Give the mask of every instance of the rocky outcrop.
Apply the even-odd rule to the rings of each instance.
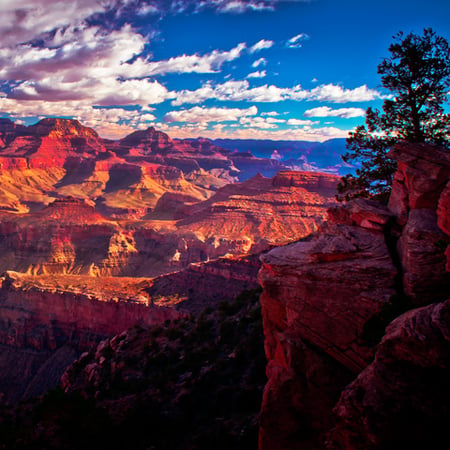
[[[404,223],[410,210],[423,208],[436,210],[440,196],[450,177],[450,153],[444,148],[427,144],[413,144],[405,142],[395,145],[390,151],[388,156],[397,161],[398,168],[394,177],[392,192],[389,202],[389,209],[395,213],[399,221]]]
[[[431,209],[414,209],[409,212],[408,219],[398,243],[398,250],[403,272],[403,287],[405,292],[414,304],[421,305],[446,299],[449,293],[450,276],[446,269],[446,261],[445,252],[450,239],[438,226],[436,211]]]
[[[328,448],[349,450],[391,448],[439,448],[447,438],[447,426],[449,419],[450,390],[448,384],[448,376],[450,372],[450,300],[407,312],[390,324],[382,341],[378,346],[375,358],[343,392],[335,410],[338,419],[337,425],[328,436]]]
[[[319,448],[346,449],[392,448],[420,442],[425,446],[434,441],[432,436],[443,436],[447,414],[448,396],[444,381],[450,373],[447,362],[450,319],[448,301],[412,311],[415,306],[444,301],[450,296],[449,274],[446,270],[446,249],[449,242],[448,207],[449,153],[443,148],[401,144],[392,149],[390,155],[399,163],[388,208],[369,200],[359,199],[329,210],[329,222],[315,235],[297,243],[275,249],[263,256],[259,280],[263,287],[262,297],[268,382],[265,389],[261,415],[260,448],[264,450],[315,449]],[[386,325],[398,316],[400,317],[385,330]]]
[[[265,390],[261,418],[261,448],[285,450],[300,445],[304,448],[319,448],[317,435],[332,424],[332,408],[339,397],[340,392],[351,379],[364,368],[371,359],[373,350],[370,340],[364,337],[371,318],[380,314],[390,303],[395,291],[395,280],[396,270],[392,262],[382,233],[348,225],[332,225],[311,239],[274,250],[262,257],[263,265],[258,277],[264,289],[261,299],[263,310],[266,354],[269,362],[267,368],[268,383]]]
[[[100,341],[121,333],[135,326],[146,328],[163,324],[182,317],[199,315],[207,306],[214,311],[225,301],[231,301],[243,291],[257,288],[256,275],[261,264],[257,255],[236,260],[227,258],[205,264],[193,264],[189,268],[153,279],[141,278],[101,277],[66,275],[44,275],[36,276],[8,272],[3,276],[0,292],[0,381],[0,399],[12,402],[35,395],[39,395],[57,385],[65,369],[83,352],[92,349]]]
[[[187,218],[180,220],[178,224],[179,229],[191,230],[208,238],[214,238],[218,246],[229,242],[231,250],[234,242],[240,241],[241,252],[246,253],[253,247],[261,249],[263,241],[272,245],[280,245],[304,237],[317,230],[326,217],[326,209],[336,203],[334,197],[338,177],[324,174],[313,174],[302,172],[281,172],[272,179],[258,175],[244,182],[228,185],[218,191],[208,200],[191,206],[186,210]]]
[[[0,343],[20,347],[34,348],[38,350],[47,349],[53,350],[67,343],[81,351],[89,349],[93,344],[106,337],[115,335],[137,324],[147,326],[151,324],[160,323],[180,315],[172,309],[150,304],[149,297],[141,294],[137,297],[133,296],[124,297],[119,300],[118,296],[109,298],[87,292],[82,287],[78,289],[59,289],[53,286],[40,285],[34,282],[32,278],[11,272],[7,272],[4,277],[0,291],[1,324]]]
[[[445,299],[448,294],[450,279],[445,267],[446,258],[445,253],[447,247],[450,242],[445,224],[448,219],[449,211],[446,205],[447,192],[445,188],[450,178],[450,153],[444,148],[422,144],[408,144],[404,143],[395,146],[389,151],[389,156],[397,161],[398,169],[395,175],[391,196],[389,202],[389,209],[397,216],[397,222],[404,226],[398,245],[398,252],[402,267],[404,291],[411,298],[413,302],[419,305]]]
[[[12,410],[0,409],[0,425],[5,432],[0,433],[0,448],[31,449],[92,448],[93,444],[103,449],[132,449],[145,448],[182,450],[189,448],[198,450],[223,449],[256,449],[259,411],[263,386],[265,382],[263,340],[258,291],[245,292],[232,302],[223,302],[201,314],[147,328],[135,327],[101,343],[90,352],[85,353],[67,370],[62,379],[62,388],[56,389],[39,399],[22,403]]]

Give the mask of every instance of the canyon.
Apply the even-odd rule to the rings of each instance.
[[[205,139],[179,141],[153,129],[138,131],[119,141],[107,141],[75,121],[47,119],[31,127],[0,121],[0,266],[2,274],[0,292],[0,404],[6,407],[0,426],[21,449],[39,445],[54,449],[70,444],[74,435],[83,449],[94,435],[112,448],[123,448],[125,434],[135,448],[205,448],[255,448],[259,428],[259,450],[398,448],[404,446],[434,448],[446,437],[450,392],[448,388],[450,323],[450,157],[447,149],[437,146],[400,142],[388,154],[398,164],[388,205],[362,197],[339,205],[334,198],[338,177],[326,173],[295,171],[279,162],[220,147]],[[28,400],[56,386],[61,386],[37,400]],[[12,410],[7,408],[21,400],[27,400]],[[144,418],[151,418],[151,434]]]
[[[69,363],[96,344],[136,325],[145,327],[198,313],[207,306],[232,299],[244,290],[255,288],[260,253],[276,245],[282,245],[314,232],[326,217],[326,208],[335,203],[334,194],[338,177],[328,174],[292,171],[278,161],[255,157],[249,153],[223,149],[206,139],[178,140],[152,128],[135,132],[118,141],[103,140],[95,131],[69,119],[45,119],[29,127],[0,119],[0,270],[1,276],[0,301],[0,366],[4,369],[0,378],[0,390],[8,402],[39,394],[56,384]],[[10,364],[15,358],[20,364]]]
[[[217,147],[207,140],[187,141],[173,141],[167,135],[152,128],[135,132],[119,141],[108,141],[100,138],[94,130],[84,127],[78,121],[63,119],[45,119],[33,126],[25,127],[3,119],[0,123],[0,136],[3,146],[0,150],[0,271],[10,270],[38,274],[55,273],[152,277],[195,263],[229,255],[238,256],[259,251],[300,238],[316,230],[326,215],[326,208],[334,202],[334,190],[339,177],[318,173],[289,171],[278,162],[246,155],[245,165],[239,162],[242,157],[239,153]],[[270,172],[272,179],[259,174],[249,177],[246,167],[260,167],[263,173]]]

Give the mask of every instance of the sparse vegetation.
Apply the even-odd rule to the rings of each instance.
[[[222,302],[218,310],[207,309],[197,317],[174,321],[147,329],[135,328],[111,341],[95,354],[91,353],[72,366],[68,373],[71,390],[66,393],[60,388],[52,391],[39,400],[23,404],[0,416],[0,449],[83,449],[87,448],[168,450],[201,449],[257,449],[258,420],[265,380],[265,361],[262,326],[258,290],[244,292],[232,302]]]

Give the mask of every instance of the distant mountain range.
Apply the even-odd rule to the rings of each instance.
[[[342,155],[346,153],[345,139],[331,139],[322,143],[305,141],[284,141],[262,140],[220,139],[215,139],[212,142],[219,147],[240,152],[250,152],[254,157],[277,160],[288,166],[292,169],[330,172],[342,175],[353,172],[354,168],[342,162]]]

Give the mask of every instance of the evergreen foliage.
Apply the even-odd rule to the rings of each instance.
[[[444,112],[444,107],[450,88],[450,48],[447,40],[439,36],[430,28],[424,30],[423,35],[409,34],[405,36],[401,31],[394,38],[394,42],[389,46],[390,57],[384,59],[378,66],[378,72],[381,76],[382,86],[392,93],[385,99],[382,110],[367,108],[365,125],[358,126],[347,138],[347,153],[343,156],[344,162],[354,162],[360,165],[356,172],[356,176],[350,175],[343,177],[338,187],[338,200],[347,200],[357,197],[372,197],[386,202],[389,196],[396,163],[386,156],[389,147],[402,140],[418,143],[432,143],[448,147],[450,142],[450,114]]]

